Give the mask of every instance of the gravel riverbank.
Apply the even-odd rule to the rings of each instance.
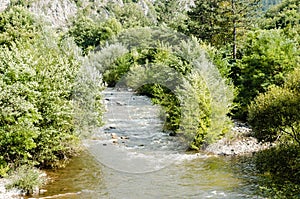
[[[9,180],[4,178],[0,178],[0,199],[15,199],[17,198],[20,199],[24,198],[20,196],[21,194],[21,192],[20,191],[16,189],[8,190],[5,188],[5,185],[9,183]]]
[[[219,155],[239,155],[255,153],[255,152],[269,148],[272,144],[270,143],[264,143],[258,142],[258,140],[252,136],[253,133],[250,127],[245,123],[237,121],[234,122],[234,127],[232,128],[230,133],[215,143],[208,146],[204,149],[207,152]]]
[[[213,154],[220,155],[239,155],[250,154],[270,147],[272,145],[269,143],[262,143],[258,142],[256,138],[252,137],[252,131],[250,127],[246,124],[241,122],[235,121],[232,129],[230,133],[215,143],[208,146],[203,151]],[[4,178],[0,179],[0,199],[14,199],[18,198],[19,199],[23,198],[20,191],[15,189],[11,190],[6,190],[5,185],[9,183],[9,180]]]

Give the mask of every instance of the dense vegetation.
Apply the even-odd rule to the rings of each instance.
[[[0,94],[1,117],[0,136],[0,174],[3,175],[10,169],[25,164],[41,167],[54,167],[63,165],[67,160],[78,152],[78,136],[75,130],[79,121],[74,118],[76,109],[79,113],[83,106],[73,96],[78,94],[84,83],[75,81],[77,75],[82,64],[82,60],[79,59],[80,55],[80,51],[71,38],[61,38],[53,31],[44,27],[41,22],[37,21],[26,9],[18,6],[12,6],[0,15],[1,27],[0,36],[1,40],[0,51],[1,62],[0,63],[0,83],[1,87]],[[97,117],[100,119],[100,111]]]
[[[190,147],[197,150],[225,135],[231,124],[229,117],[248,121],[253,128],[255,137],[264,142],[275,142],[275,147],[258,153],[254,158],[257,168],[262,175],[271,181],[263,186],[264,194],[275,195],[279,198],[299,197],[300,151],[300,71],[300,4],[298,0],[250,0],[246,1],[232,0],[196,0],[194,5],[182,0],[149,2],[127,1],[122,5],[111,2],[98,7],[97,1],[90,2],[82,1],[74,1],[80,10],[70,21],[66,31],[54,30],[35,18],[28,10],[30,3],[15,2],[23,6],[12,5],[0,14],[0,105],[1,109],[0,126],[0,175],[4,175],[9,170],[24,164],[29,164],[40,167],[52,167],[60,164],[76,153],[78,137],[88,130],[90,126],[101,124],[101,110],[99,92],[103,89],[102,81],[109,86],[129,86],[151,97],[153,102],[161,105],[167,119],[163,130],[184,136]]]

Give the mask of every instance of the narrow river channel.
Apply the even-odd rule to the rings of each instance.
[[[239,159],[235,157],[216,156],[203,153],[196,153],[186,152],[186,146],[181,141],[179,137],[170,136],[162,131],[163,121],[159,116],[159,107],[153,106],[149,98],[136,95],[132,92],[107,89],[103,92],[107,111],[104,116],[106,124],[97,130],[91,138],[83,141],[88,151],[73,159],[67,167],[50,174],[54,180],[45,187],[47,192],[40,197],[65,198],[102,198],[121,199],[162,198],[188,198],[223,198],[237,199],[244,198],[260,198],[255,194],[256,184],[244,179],[255,178],[245,171],[252,165],[241,164]]]

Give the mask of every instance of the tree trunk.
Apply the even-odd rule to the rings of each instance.
[[[237,56],[236,58],[237,54],[236,56],[237,52],[237,48],[236,44],[237,46],[236,41],[237,36],[236,23],[234,19],[233,24],[234,22],[233,33],[233,53],[232,51],[233,55],[233,59],[236,60]]]
[[[236,45],[237,31],[236,22],[237,24],[236,19],[236,12],[235,1],[233,0],[231,0],[232,7],[233,21],[232,20],[233,24],[233,33],[232,54],[233,59],[236,60],[237,49]]]

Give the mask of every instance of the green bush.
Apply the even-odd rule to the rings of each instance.
[[[289,75],[285,83],[282,87],[273,87],[268,90],[265,94],[260,94],[250,106],[249,111],[248,120],[254,129],[255,135],[259,140],[269,141],[273,141],[283,135],[287,135],[291,137],[294,142],[300,143],[300,91],[299,87],[300,73],[298,68],[294,72]]]
[[[18,164],[28,161],[38,161],[41,165],[45,166],[64,158],[72,153],[72,149],[69,145],[76,139],[73,132],[73,113],[71,97],[74,78],[80,65],[75,59],[65,54],[59,47],[36,41],[36,46],[30,45],[25,43],[14,45],[9,49],[2,46],[0,54],[1,59],[0,76],[1,91],[0,104],[2,110],[0,120],[1,125],[0,130],[1,156],[8,162]]]
[[[37,169],[27,165],[23,165],[16,169],[10,176],[10,183],[6,185],[6,188],[9,189],[16,188],[20,190],[26,194],[26,195],[31,194],[42,186],[46,182],[46,178],[45,174],[41,171]]]
[[[284,76],[294,68],[299,61],[299,51],[297,50],[297,46],[295,42],[284,35],[281,30],[260,30],[258,31],[248,33],[241,52],[243,56],[241,60],[237,63],[239,74],[235,74],[236,78],[234,81],[239,90],[239,93],[236,100],[240,105],[240,115],[245,118],[247,111],[247,107],[254,98],[260,93],[266,92],[271,85],[281,85],[284,81]]]
[[[89,51],[94,49],[101,44],[104,44],[104,42],[120,32],[122,28],[121,24],[115,19],[113,18],[108,19],[104,22],[96,21],[88,17],[79,15],[77,18],[75,18],[68,32],[70,36],[74,37],[74,39],[77,45],[82,48],[83,52],[87,55]]]
[[[122,25],[126,30],[126,28],[139,27],[144,27],[154,25],[154,20],[153,16],[150,15],[150,12],[148,12],[148,15],[144,13],[146,13],[143,9],[138,3],[134,3],[130,2],[131,3],[124,3],[124,5],[121,5],[113,3],[110,6],[116,18]]]
[[[0,12],[0,45],[5,45],[9,46],[14,42],[21,39],[24,40],[29,40],[35,38],[39,36],[38,32],[42,30],[42,28],[36,21],[32,14],[28,12],[25,8],[17,6],[13,6],[3,12]]]
[[[150,96],[154,103],[162,105],[163,109],[166,114],[165,119],[165,130],[170,130],[178,133],[183,134],[192,149],[198,149],[204,144],[211,143],[220,138],[228,129],[230,125],[229,119],[226,116],[229,110],[229,104],[231,100],[230,90],[217,70],[205,57],[205,52],[199,44],[197,40],[182,42],[180,46],[176,46],[177,51],[173,52],[169,49],[158,48],[151,52],[150,56],[145,56],[153,63],[142,66],[137,65],[131,68],[128,78],[127,78],[129,85],[135,88],[139,87],[139,91]],[[145,85],[142,83],[148,83]]]
[[[78,141],[74,119],[73,90],[76,84],[75,80],[82,62],[79,60],[80,52],[74,43],[68,39],[59,40],[49,29],[48,35],[37,32],[38,37],[34,38],[27,42],[23,41],[24,37],[17,38],[20,41],[11,41],[9,47],[4,46],[0,46],[0,83],[1,87],[0,94],[0,105],[1,109],[0,118],[0,161],[2,170],[6,168],[10,165],[18,166],[28,162],[43,167],[56,166],[76,153]],[[99,121],[101,115],[97,114]],[[99,94],[97,100],[100,101]],[[1,36],[5,35],[4,31]]]
[[[74,126],[76,134],[81,138],[85,138],[89,137],[94,130],[98,127],[102,125],[102,114],[104,109],[102,105],[101,97],[101,93],[104,88],[102,78],[102,76],[96,68],[92,66],[88,58],[84,63],[84,64],[81,68],[76,77],[76,83],[73,88],[73,92],[72,96],[73,100],[74,118]]]
[[[209,131],[209,129],[212,124],[212,118],[211,96],[208,88],[205,81],[199,72],[194,72],[187,76],[187,81],[185,81],[180,89],[178,89],[178,95],[180,99],[181,103],[181,115],[180,124],[181,128],[177,130],[179,133],[183,133],[191,143],[191,148],[198,149],[204,142],[208,143],[208,136],[212,136]],[[218,131],[214,133],[219,133]]]
[[[287,143],[283,143],[275,147],[259,152],[254,156],[254,160],[255,166],[261,177],[262,177],[259,183],[260,190],[260,194],[264,196],[275,198],[299,198],[300,194],[300,188],[299,184],[300,178],[300,150],[299,145],[292,145]]]
[[[259,95],[255,100],[250,106],[249,111],[248,120],[255,132],[255,136],[260,140],[269,141],[274,141],[284,133],[292,136],[295,141],[300,142],[299,138],[300,104],[300,100],[299,95],[295,95],[294,93],[289,90],[278,87],[272,87],[267,93]]]
[[[295,93],[300,94],[300,69],[298,66],[294,71],[287,76],[285,81],[284,88],[289,89]]]
[[[120,57],[118,57],[110,67],[108,71],[107,69],[103,74],[103,81],[107,83],[108,86],[113,87],[122,77],[124,75],[128,72],[130,68],[134,63],[134,61],[131,53],[128,53]]]

